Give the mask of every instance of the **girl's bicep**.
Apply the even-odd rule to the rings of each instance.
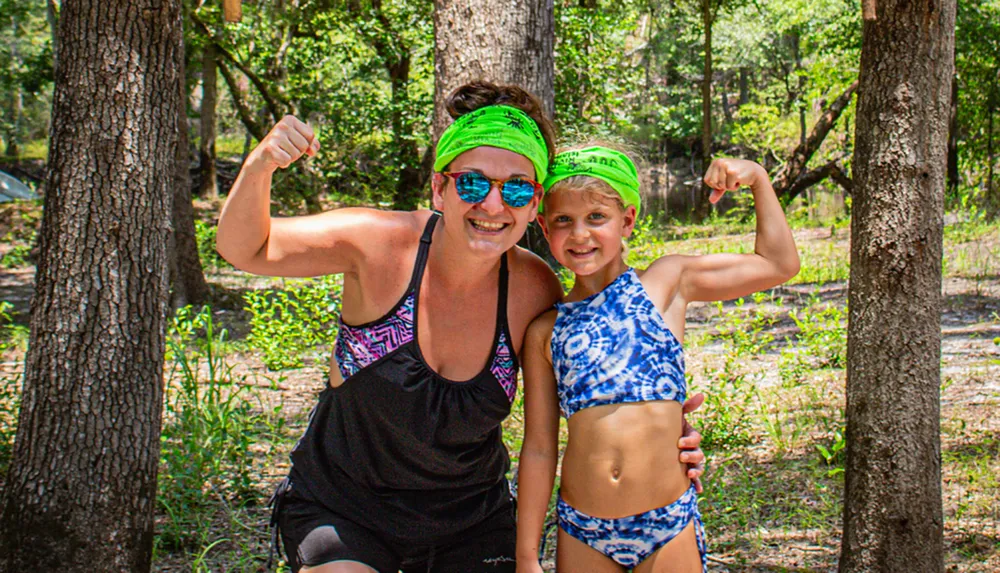
[[[740,297],[778,285],[787,280],[785,273],[773,262],[755,253],[740,254],[732,253],[721,253],[707,255],[683,257],[679,285],[679,293],[686,302],[727,300]]]

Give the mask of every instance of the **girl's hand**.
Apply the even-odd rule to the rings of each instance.
[[[706,396],[702,393],[698,393],[684,401],[682,408],[683,420],[681,437],[678,444],[681,451],[680,461],[688,465],[687,476],[694,483],[697,493],[701,494],[703,490],[700,478],[704,471],[705,456],[700,448],[701,436],[686,419],[686,415],[696,410],[703,404]]]
[[[720,200],[726,191],[736,190],[743,186],[752,186],[763,177],[767,177],[766,171],[757,163],[747,160],[727,158],[716,158],[709,167],[704,177],[705,184],[713,190],[710,196],[710,202],[714,204]]]
[[[314,131],[309,125],[290,115],[286,115],[278,122],[252,152],[246,162],[271,172],[286,168],[303,155],[315,156],[320,147],[319,140]]]

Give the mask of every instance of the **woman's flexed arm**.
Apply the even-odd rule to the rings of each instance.
[[[311,127],[292,116],[285,116],[249,154],[229,194],[220,216],[216,244],[218,252],[235,267],[257,274],[284,276],[313,276],[351,271],[362,257],[360,238],[375,235],[391,241],[393,229],[405,222],[389,213],[365,209],[340,209],[310,216],[275,218],[270,217],[270,202],[272,175],[278,169],[286,168],[304,155],[315,156],[319,148],[319,140]]]

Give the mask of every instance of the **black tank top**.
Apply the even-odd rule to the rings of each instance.
[[[501,423],[509,413],[516,388],[517,360],[511,348],[506,309],[508,276],[506,253],[501,260],[494,340],[491,355],[483,369],[468,381],[451,381],[440,376],[428,366],[419,350],[416,321],[420,287],[434,227],[440,214],[433,214],[424,229],[410,284],[396,306],[380,319],[356,327],[342,323],[334,351],[345,380],[340,386],[322,391],[307,428],[292,453],[292,487],[333,512],[375,531],[403,540],[431,542],[457,534],[512,504],[505,476],[510,456],[501,440]],[[472,323],[467,328],[480,328],[482,324]]]

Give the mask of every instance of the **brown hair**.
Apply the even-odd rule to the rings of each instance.
[[[512,84],[496,84],[483,80],[476,80],[460,86],[451,92],[446,99],[446,109],[450,116],[454,119],[483,107],[494,105],[507,105],[521,110],[534,120],[539,127],[546,143],[549,161],[553,161],[555,154],[555,130],[553,124],[544,114],[540,100],[533,94],[524,89]]]

